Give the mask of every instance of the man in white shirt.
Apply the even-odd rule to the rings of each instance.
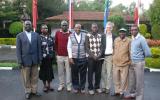
[[[71,71],[73,91],[74,93],[78,93],[79,89],[81,92],[81,93],[85,93],[85,87],[86,79],[87,63],[86,55],[85,40],[86,34],[80,31],[81,29],[81,24],[76,24],[74,30],[75,31],[71,34],[70,34],[67,47],[68,52],[69,60],[71,67]]]
[[[102,81],[101,79],[102,87],[102,91],[106,93],[109,93],[109,89],[111,88],[112,72],[112,60],[113,46],[113,42],[115,38],[115,37],[112,33],[113,26],[114,26],[112,22],[108,22],[105,29],[106,45],[105,53],[105,57],[104,62],[102,66]]]

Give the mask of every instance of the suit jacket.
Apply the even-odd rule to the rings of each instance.
[[[29,40],[25,32],[21,32],[23,33],[19,33],[16,38],[17,38],[16,41],[16,52],[19,65],[20,63],[23,66],[30,66],[34,64],[38,64],[40,63],[42,59],[41,46],[41,42],[39,34],[34,32],[31,32],[31,43]]]

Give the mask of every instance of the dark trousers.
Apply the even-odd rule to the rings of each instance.
[[[101,72],[102,68],[102,62],[104,61],[98,60],[96,61],[91,58],[89,58],[88,61],[88,84],[89,84],[88,88],[89,90],[98,89],[100,88]],[[95,77],[94,80],[95,78],[94,88],[93,85],[93,73],[95,73]]]
[[[85,58],[81,58],[83,59],[73,59],[74,63],[75,64],[71,64],[71,70],[72,76],[71,74],[72,78],[72,84],[74,89],[79,90],[80,89],[81,90],[85,89],[86,78],[87,64],[87,59]]]

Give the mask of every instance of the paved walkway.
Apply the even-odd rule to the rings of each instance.
[[[17,70],[0,70],[0,100],[25,100],[24,97],[24,92],[23,87],[21,83],[21,79],[20,72]],[[33,98],[30,100],[121,100],[119,97],[111,96],[104,94],[97,94],[93,96],[86,94],[77,94],[69,93],[64,90],[63,92],[58,92],[56,91],[48,93],[43,93],[42,90],[42,83],[43,82],[39,81],[39,89],[38,91],[42,93],[42,96],[38,98]],[[143,100],[160,100],[159,97],[160,99],[160,73],[151,73],[147,72],[149,73],[145,73],[145,99]],[[56,80],[55,78],[53,82],[52,83],[53,86],[56,90],[58,86],[58,83],[57,74],[55,74]]]

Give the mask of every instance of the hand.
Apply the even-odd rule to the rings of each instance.
[[[19,63],[18,66],[19,69],[22,69],[23,65],[22,63]]]
[[[70,64],[74,64],[74,62],[72,58],[69,58],[69,62]]]

